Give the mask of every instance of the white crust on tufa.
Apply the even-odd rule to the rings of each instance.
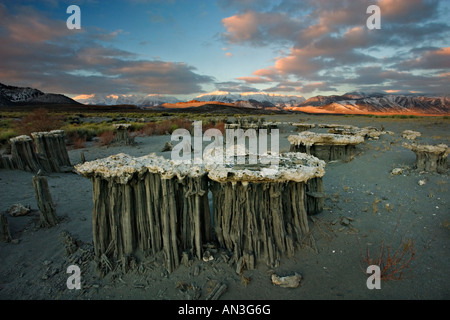
[[[81,164],[75,166],[76,171],[86,177],[90,178],[99,177],[108,180],[113,180],[118,183],[125,184],[135,176],[143,176],[146,172],[157,173],[161,174],[163,179],[169,179],[175,176],[181,180],[185,177],[196,177],[207,174],[210,179],[219,182],[231,181],[264,182],[289,181],[303,182],[316,177],[322,177],[325,173],[325,162],[313,156],[302,153],[288,153],[277,156],[268,156],[262,157],[266,160],[276,160],[280,162],[277,165],[257,166],[222,164],[217,162],[214,157],[204,159],[204,164],[193,164],[189,161],[173,161],[153,154],[137,158],[122,153],[105,158]]]
[[[304,131],[296,135],[292,135],[288,137],[288,141],[289,141],[291,145],[302,145],[311,146],[315,144],[332,145],[355,145],[364,142],[364,137],[360,135],[347,135],[324,133],[316,133],[308,131]]]

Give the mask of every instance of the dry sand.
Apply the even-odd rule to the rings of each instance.
[[[415,161],[415,154],[402,146],[402,131],[408,129],[422,132],[417,142],[450,145],[449,121],[442,118],[398,119],[317,115],[298,115],[293,116],[265,116],[266,120],[317,123],[336,123],[375,127],[393,131],[395,135],[382,135],[379,140],[367,141],[357,147],[359,154],[350,162],[328,162],[323,180],[328,197],[325,202],[325,210],[310,221],[318,251],[314,252],[307,248],[297,250],[295,258],[284,258],[278,268],[271,269],[260,262],[255,270],[246,270],[241,276],[216,254],[211,262],[195,261],[191,267],[182,266],[170,274],[166,273],[159,258],[147,262],[147,268],[123,274],[118,270],[101,279],[91,261],[92,239],[92,186],[89,180],[73,173],[51,174],[48,179],[57,214],[62,220],[57,226],[49,229],[37,229],[38,211],[31,180],[33,173],[18,171],[0,170],[0,210],[4,212],[15,203],[30,204],[33,211],[29,216],[8,218],[13,239],[17,239],[18,243],[0,243],[0,300],[41,299],[134,299],[165,300],[204,299],[218,282],[226,283],[228,290],[219,298],[225,300],[381,299],[450,299],[449,279],[450,275],[449,246],[450,232],[449,175],[445,174],[420,173],[412,169]],[[369,290],[366,285],[367,276],[362,260],[367,247],[375,254],[382,241],[396,249],[400,246],[402,240],[413,239],[417,253],[410,269],[406,269],[400,281],[381,281],[381,289]],[[123,152],[137,157],[153,152],[170,158],[170,152],[159,152],[171,136],[137,137],[137,147],[90,147],[69,151],[72,164],[80,163],[80,152],[84,152],[88,161]],[[281,288],[271,283],[271,273],[283,276],[297,273],[302,275],[301,285],[294,289]],[[68,265],[81,264],[81,290],[69,290],[66,285]],[[65,230],[78,241],[79,249],[68,255],[61,235]],[[294,134],[295,127],[284,126],[281,133],[281,152],[289,149],[288,135]],[[404,168],[401,175],[390,175],[393,168]],[[350,224],[345,226],[340,223],[344,217]],[[419,185],[421,179],[425,184]]]

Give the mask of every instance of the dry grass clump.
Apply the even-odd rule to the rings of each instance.
[[[398,230],[400,219],[399,219],[392,233],[391,241],[388,243],[384,240],[382,240],[378,248],[372,253],[367,246],[364,255],[363,253],[362,262],[368,266],[373,265],[379,266],[380,270],[380,279],[385,281],[394,280],[401,280],[403,277],[405,272],[412,269],[412,265],[416,258],[420,256],[419,252],[416,246],[416,240],[412,238],[408,238],[404,236],[399,237]],[[429,245],[428,243],[424,248],[424,251]],[[363,268],[365,273],[366,268]]]
[[[40,108],[33,111],[15,123],[14,128],[17,133],[21,135],[29,135],[34,132],[47,132],[53,130],[59,129],[63,125],[63,121],[62,117],[50,114],[47,109]]]
[[[98,135],[98,139],[99,145],[104,146],[106,146],[110,144],[114,141],[115,136],[114,132],[110,131],[104,131]]]

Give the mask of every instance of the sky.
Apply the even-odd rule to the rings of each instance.
[[[243,92],[263,92],[288,95],[301,95],[307,98],[318,95],[344,94],[351,91],[448,95],[450,79],[450,1],[446,0],[142,0],[107,1],[93,0],[5,0],[0,3],[0,83],[11,85],[33,87],[45,92],[60,93],[73,97],[96,95],[100,96],[125,94],[132,95],[162,94],[187,100],[201,94],[214,91]],[[72,15],[66,11],[71,4],[80,7],[81,29],[68,29],[66,21]],[[369,29],[366,23],[373,13],[366,10],[371,4],[380,7],[381,29]]]

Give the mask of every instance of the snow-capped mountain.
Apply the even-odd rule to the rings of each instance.
[[[351,92],[342,95],[320,96],[311,97],[306,101],[302,96],[292,95],[284,95],[261,92],[233,93],[222,91],[213,92],[200,95],[189,101],[181,101],[174,97],[156,94],[143,95],[123,94],[111,94],[107,95],[95,94],[78,96],[73,99],[60,94],[45,93],[37,89],[11,86],[0,83],[0,106],[41,105],[57,104],[66,105],[102,105],[106,106],[119,105],[132,105],[142,108],[174,109],[197,108],[202,107],[216,110],[239,108],[254,109],[254,112],[277,111],[299,111],[309,113],[369,114],[406,114],[429,115],[450,115],[450,97],[444,95],[440,96],[411,94],[399,94]]]
[[[294,107],[289,109],[296,111],[301,111],[315,113],[371,113],[422,114],[450,114],[450,98],[443,96],[397,95],[392,94],[374,93],[369,94],[358,92],[351,92],[343,95],[321,96],[315,96]]]
[[[197,101],[214,101],[228,103],[235,103],[242,107],[257,108],[267,108],[274,107],[282,109],[286,107],[293,107],[305,101],[304,97],[297,95],[284,95],[262,92],[231,93],[224,91],[217,91],[200,95],[193,99]]]
[[[80,96],[75,98],[78,102],[89,105],[104,105],[108,106],[113,105],[134,105],[141,108],[153,107],[157,107],[161,106],[166,103],[177,103],[181,101],[174,97],[162,95],[155,94],[151,95],[135,95],[131,94],[127,95],[121,94],[116,95],[116,94],[105,95],[97,94],[91,94],[93,95]]]
[[[40,104],[77,104],[79,103],[63,95],[59,94],[45,93],[39,90],[31,88],[25,87],[18,87],[5,85],[0,82],[0,106],[10,106],[28,104],[33,104],[31,105]]]

